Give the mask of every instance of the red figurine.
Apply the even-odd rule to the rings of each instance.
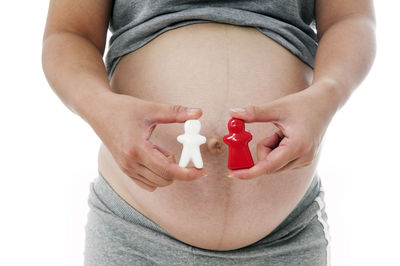
[[[248,142],[252,141],[252,135],[248,132],[245,131],[245,125],[243,120],[235,118],[231,118],[228,123],[229,134],[224,136],[223,140],[229,147],[229,151],[228,168],[232,170],[236,169],[251,168],[254,164],[250,151],[248,147]]]

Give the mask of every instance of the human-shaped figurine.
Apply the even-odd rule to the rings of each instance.
[[[245,131],[245,125],[243,120],[235,118],[231,118],[228,123],[229,134],[224,136],[223,140],[229,147],[228,168],[232,170],[237,169],[251,168],[254,164],[248,145],[248,144],[252,139],[252,135],[248,132]]]
[[[184,128],[185,134],[177,136],[177,141],[183,144],[183,147],[179,163],[179,167],[186,167],[191,159],[196,168],[203,168],[203,163],[201,155],[199,145],[206,143],[206,138],[199,134],[201,128],[201,124],[199,120],[187,120],[184,124]]]

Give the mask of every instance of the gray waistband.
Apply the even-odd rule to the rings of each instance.
[[[111,213],[123,219],[132,223],[140,225],[155,231],[172,237],[164,230],[158,225],[138,211],[130,205],[122,198],[118,195],[101,174],[99,171],[99,176],[92,182],[91,187],[91,192],[89,196],[89,203],[104,211]]]
[[[117,216],[131,223],[139,225],[172,238],[175,238],[170,235],[158,225],[131,206],[117,194],[100,173],[99,176],[91,183],[91,192],[89,196],[89,203],[99,209]],[[306,226],[309,221],[315,216],[318,206],[317,204],[312,205],[315,199],[320,193],[321,182],[318,173],[316,173],[313,178],[311,183],[304,196],[294,209],[283,222],[266,237],[255,243],[254,244],[261,242],[264,244],[268,242],[272,242],[292,232],[300,230]]]

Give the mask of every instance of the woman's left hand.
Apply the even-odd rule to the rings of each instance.
[[[230,172],[229,177],[236,177],[242,179],[247,179],[259,176],[265,174],[274,174],[289,170],[300,168],[310,165],[314,160],[318,152],[323,137],[328,126],[338,107],[332,90],[322,85],[313,85],[299,92],[282,97],[267,104],[258,106],[248,106],[244,108],[232,108],[229,114],[233,117],[241,119],[248,123],[257,122],[271,122],[280,129],[279,131],[257,143],[257,154],[258,162],[252,167],[248,169],[232,170]]]

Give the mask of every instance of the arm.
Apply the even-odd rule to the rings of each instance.
[[[314,76],[312,84],[318,85],[314,87],[326,91],[328,97],[333,98],[338,110],[342,107],[356,87],[360,84],[367,74],[371,67],[374,59],[376,50],[375,27],[375,18],[373,4],[373,0],[355,0],[351,1],[341,0],[332,1],[326,0],[316,0],[316,16],[318,37],[320,39],[315,61],[314,70]]]
[[[184,135],[180,135],[177,137],[177,141],[182,144],[184,143]]]
[[[333,116],[345,103],[353,91],[365,77],[371,66],[375,55],[375,21],[372,0],[356,0],[352,1],[340,0],[316,0],[316,14],[318,34],[320,40],[316,56],[314,70],[314,76],[311,86],[304,90],[281,98],[262,106],[249,106],[240,112],[240,108],[230,112],[231,116],[243,119],[247,122],[272,122],[278,127],[279,131],[261,141],[257,147],[257,155],[259,160],[251,169],[231,171],[230,176],[242,178],[250,178],[265,174],[272,174],[304,167],[313,163],[326,130]]]
[[[100,104],[102,95],[106,96],[112,93],[108,82],[105,67],[102,58],[104,50],[108,23],[110,15],[112,2],[111,0],[101,1],[54,0],[50,2],[49,11],[43,38],[42,63],[44,72],[50,85],[59,97],[69,109],[88,121],[93,113],[93,104],[98,103]]]
[[[237,144],[242,145],[245,143],[250,142],[252,139],[252,135],[248,132],[245,131],[237,134],[235,134],[235,136],[231,141]]]
[[[231,141],[229,137],[230,137],[230,135],[227,135],[223,136],[223,142],[227,144],[228,146],[231,142]]]
[[[253,138],[251,133],[249,132],[245,132],[246,134],[246,141],[250,142]]]
[[[166,123],[183,122],[189,119],[198,119],[201,115],[201,109],[193,109],[191,113],[187,108],[179,105],[171,105],[148,102],[131,96],[113,93],[108,82],[107,74],[102,58],[104,51],[107,28],[112,8],[112,0],[99,1],[95,0],[51,0],[48,15],[43,41],[42,62],[44,72],[50,85],[65,105],[85,120],[93,129],[110,151],[122,171],[141,187],[150,191],[154,191],[156,187],[170,185],[174,179],[193,180],[205,172],[193,168],[184,170],[177,165],[171,153],[153,144],[149,140],[151,134],[157,123]]]
[[[207,137],[201,136],[201,140],[200,144],[202,144],[206,143],[207,139],[205,138]]]

